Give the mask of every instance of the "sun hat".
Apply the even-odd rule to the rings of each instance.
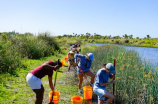
[[[69,51],[70,54],[74,54],[74,52],[73,51]]]
[[[105,67],[110,70],[111,75],[112,74],[116,74],[116,72],[114,68],[114,65],[112,63],[108,63],[108,65],[107,63]]]
[[[92,62],[93,60],[93,53],[88,53],[88,57],[89,57]]]

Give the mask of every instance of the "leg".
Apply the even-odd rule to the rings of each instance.
[[[114,95],[109,92],[107,92],[102,96],[107,98],[106,104],[111,104],[111,103],[114,99]]]
[[[79,89],[81,89],[82,81],[83,83],[83,78],[82,74],[78,74],[79,81],[78,86]]]
[[[69,60],[68,62],[68,71],[69,71],[71,66],[71,62]]]
[[[33,89],[33,91],[34,91],[36,95],[35,104],[42,104],[44,92],[44,88],[42,84],[41,85],[41,89]]]
[[[91,77],[91,84],[95,83],[94,82],[95,75],[90,71],[86,72],[85,73],[85,74]]]
[[[104,104],[104,100],[98,99],[98,104]]]

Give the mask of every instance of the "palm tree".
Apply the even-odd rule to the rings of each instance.
[[[151,38],[150,35],[147,35],[147,39]]]

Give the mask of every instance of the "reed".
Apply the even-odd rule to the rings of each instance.
[[[149,62],[145,61],[140,59],[138,54],[134,51],[132,50],[127,50],[122,47],[113,45],[105,45],[99,47],[94,50],[90,50],[92,51],[86,49],[83,53],[84,54],[88,52],[92,52],[94,55],[94,61],[93,61],[91,70],[94,74],[95,73],[101,68],[102,68],[102,64],[105,63],[111,62],[112,63],[115,58],[116,60],[116,74],[115,93],[115,97],[117,102],[121,102],[121,104],[130,103],[148,103],[146,104],[158,103],[158,97],[157,93],[158,85],[158,73],[153,71],[153,67],[151,66]],[[112,91],[112,85],[108,85],[107,88],[111,93]]]

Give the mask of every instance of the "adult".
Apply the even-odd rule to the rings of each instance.
[[[26,77],[26,80],[33,91],[36,95],[35,104],[42,104],[44,92],[44,88],[41,82],[41,79],[46,75],[48,75],[49,85],[52,91],[53,91],[54,88],[53,85],[52,79],[53,71],[55,71],[61,67],[62,65],[62,64],[60,61],[59,64],[56,60],[56,62],[50,61],[48,61],[44,63],[38,67],[28,73]]]
[[[106,85],[113,84],[115,83],[115,80],[113,80],[109,82],[108,81],[109,78],[113,79],[112,78],[112,74],[115,74],[116,73],[114,69],[114,67],[112,63],[107,63],[109,64],[104,64],[104,68],[103,68],[99,70],[98,71],[96,75],[96,78],[93,89],[94,93],[96,93],[98,96],[98,104],[103,104],[106,97],[107,99],[106,104],[111,104],[111,103],[114,99],[114,95],[111,93],[107,91],[106,90]]]
[[[76,54],[72,51],[69,51],[67,57],[68,55],[68,73],[70,70],[71,65],[73,65],[75,68],[74,58],[74,54]]]
[[[91,86],[93,87],[94,80],[95,76],[90,70],[91,65],[93,60],[93,53],[87,53],[86,55],[76,54],[75,55],[75,62],[77,65],[77,58],[80,58],[80,60],[77,66],[79,66],[77,68],[77,72],[79,80],[78,87],[80,95],[81,94],[84,92],[81,91],[81,87],[83,80],[83,75],[84,73],[85,74],[91,77]],[[83,74],[81,73],[83,72]],[[82,70],[79,70],[80,69]]]

